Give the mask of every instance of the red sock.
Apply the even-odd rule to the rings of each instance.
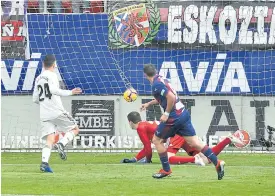
[[[190,163],[194,163],[195,161],[195,157],[191,156],[189,157],[177,156],[173,156],[169,158],[169,163],[172,164],[179,164]]]
[[[228,138],[226,138],[220,142],[215,146],[212,148],[213,153],[217,156],[225,147],[227,145],[231,143],[231,140]]]

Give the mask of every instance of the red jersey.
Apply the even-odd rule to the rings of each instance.
[[[144,147],[136,156],[135,158],[138,160],[139,160],[146,156],[146,158],[149,162],[150,161],[152,157],[152,153],[151,142],[155,132],[159,123],[156,121],[143,121],[138,124],[137,131],[138,134],[142,143],[143,143]]]
[[[194,148],[190,147],[184,139],[184,138],[178,135],[173,136],[175,137],[170,138],[169,146],[167,151],[169,152],[170,151],[174,153],[175,151],[173,150],[177,150],[177,151],[181,148],[185,150],[187,154],[191,155],[189,156],[195,156],[193,155],[200,153]]]
[[[152,152],[151,143],[153,137],[159,123],[158,121],[143,121],[138,124],[137,131],[138,134],[142,143],[143,143],[144,147],[135,157],[138,161],[139,160],[146,156],[146,160],[151,160],[152,156]],[[177,151],[182,148],[183,149],[191,156],[195,156],[193,155],[200,153],[195,149],[191,147],[190,147],[184,139],[184,138],[178,135],[174,135],[176,136],[170,138],[170,141],[169,146],[167,150],[169,153],[169,151],[175,153],[175,149],[177,153]]]

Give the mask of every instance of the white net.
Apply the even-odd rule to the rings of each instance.
[[[70,150],[81,150],[85,149],[99,151],[132,150],[141,146],[136,133],[130,129],[126,116],[130,111],[138,111],[140,104],[152,99],[150,84],[143,76],[143,65],[149,63],[156,65],[160,75],[169,78],[191,114],[193,123],[198,135],[211,146],[216,144],[220,138],[241,129],[248,131],[253,139],[249,147],[244,151],[259,151],[274,150],[271,144],[273,131],[267,132],[266,125],[274,126],[275,102],[274,96],[275,52],[275,7],[273,2],[236,1],[162,1],[91,1],[68,4],[51,2],[47,5],[21,1],[23,4],[23,16],[18,18],[20,6],[10,15],[13,6],[19,6],[11,3],[2,3],[2,59],[1,63],[2,111],[2,149],[9,150],[29,151],[41,148],[38,107],[31,103],[31,96],[34,78],[42,71],[42,59],[47,54],[56,54],[58,66],[57,72],[62,87],[69,89],[80,86],[84,91],[84,95],[63,99],[65,107],[79,123],[80,135],[70,146]],[[137,101],[128,104],[121,95],[129,85],[135,88],[140,95]],[[149,108],[142,116],[144,120],[158,120],[162,111],[157,105]],[[230,146],[227,150],[234,152],[240,150]],[[29,14],[24,12],[28,6]],[[20,29],[25,33],[20,34]]]

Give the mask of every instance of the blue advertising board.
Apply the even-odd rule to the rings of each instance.
[[[2,95],[21,94],[29,94],[33,91],[29,84],[33,84],[34,79],[41,71],[43,57],[47,54],[55,54],[57,59],[58,68],[63,82],[68,89],[76,87],[81,87],[85,94],[97,95],[114,94],[121,94],[125,89],[125,83],[124,76],[138,92],[140,94],[150,94],[151,90],[150,83],[143,77],[143,65],[149,63],[155,64],[158,70],[168,78],[176,85],[178,93],[182,95],[195,95],[200,94],[219,95],[223,94],[230,95],[253,95],[273,95],[275,91],[275,50],[270,49],[266,50],[219,51],[218,48],[214,49],[209,48],[187,49],[181,49],[150,47],[150,45],[127,49],[113,49],[109,47],[108,38],[108,17],[106,14],[54,15],[37,15],[33,14],[28,16],[28,29],[31,53],[42,54],[40,58],[33,57],[26,61],[10,59],[3,60],[1,66],[2,77],[1,81]],[[165,28],[165,24],[161,24],[160,29],[155,39],[163,39],[167,34],[167,28]]]

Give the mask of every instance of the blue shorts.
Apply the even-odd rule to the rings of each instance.
[[[175,118],[169,118],[165,123],[161,122],[158,126],[158,127],[155,133],[156,136],[163,139],[167,139],[174,136],[177,134],[181,136],[195,136],[196,134],[195,130],[191,122],[191,118],[190,113],[186,110],[184,110],[179,117]]]

